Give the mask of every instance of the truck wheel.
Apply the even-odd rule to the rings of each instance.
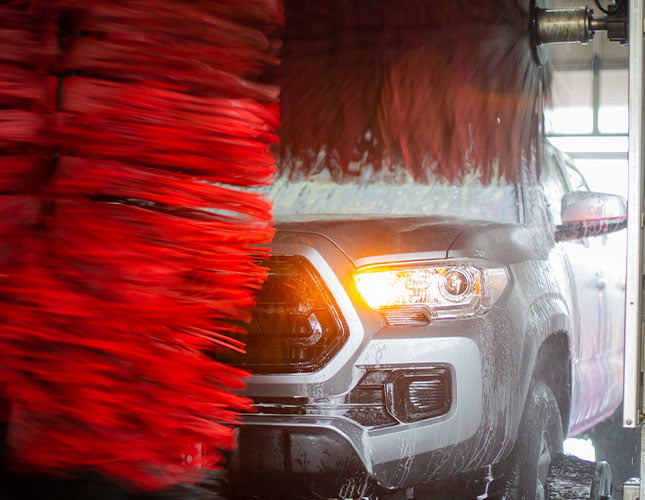
[[[551,462],[562,451],[563,436],[562,421],[558,405],[552,390],[544,383],[539,381],[533,384],[528,396],[519,430],[518,438],[511,456],[505,479],[504,494],[504,500],[542,500],[548,498],[547,489],[547,479]]]
[[[608,462],[590,462],[571,456],[559,455],[551,465],[548,482],[549,497],[561,500],[601,500],[611,498],[612,488],[612,473]]]

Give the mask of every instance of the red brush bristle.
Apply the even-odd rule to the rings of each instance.
[[[283,61],[275,75],[281,89],[280,161],[282,170],[294,179],[328,168],[336,182],[346,182],[364,173],[362,166],[386,171],[402,164],[418,181],[455,180],[469,170],[464,165],[472,166],[483,183],[497,173],[509,179],[516,178],[522,165],[531,155],[535,133],[538,90],[538,69],[533,61],[529,37],[529,20],[519,1],[507,0],[494,3],[471,0],[442,5],[433,0],[367,0],[359,2],[331,0],[295,0],[285,2]]]
[[[201,443],[208,451],[205,466],[216,466],[220,459],[217,449],[232,447],[237,413],[249,404],[233,392],[241,387],[244,373],[211,360],[204,351],[242,347],[227,334],[240,331],[239,320],[246,320],[266,271],[254,262],[264,254],[271,235],[269,202],[240,188],[270,183],[274,169],[270,146],[277,142],[277,89],[258,80],[266,66],[276,64],[277,43],[269,37],[283,19],[279,0],[122,1],[24,0],[0,5],[0,193],[0,391],[9,407],[8,441],[13,465],[36,470],[83,471],[91,468],[147,489],[199,478],[201,460],[182,464],[182,457]]]

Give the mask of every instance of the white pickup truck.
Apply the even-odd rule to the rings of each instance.
[[[618,196],[589,192],[580,173],[555,149],[546,145],[538,182],[490,186],[466,184],[424,189],[432,207],[464,207],[461,214],[423,216],[363,215],[279,215],[267,283],[260,294],[247,340],[249,352],[236,362],[254,373],[246,391],[254,399],[256,412],[246,417],[229,468],[238,481],[236,491],[251,494],[255,485],[273,484],[274,494],[353,498],[377,487],[385,491],[408,490],[426,482],[442,498],[457,485],[482,494],[487,482],[498,479],[510,498],[543,498],[548,468],[565,436],[580,433],[611,414],[621,402],[622,384],[624,276],[619,273],[621,254],[612,254],[611,233],[625,226],[625,202]],[[315,212],[328,195],[311,190],[301,199],[302,185],[277,182],[273,187],[278,212],[299,203]],[[483,206],[472,203],[471,197],[497,201]],[[373,200],[372,186],[365,186],[361,195]],[[414,199],[415,188],[410,186],[405,198]]]

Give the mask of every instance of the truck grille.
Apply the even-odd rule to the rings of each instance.
[[[308,260],[300,256],[277,256],[269,260],[269,276],[258,295],[251,322],[247,329],[247,353],[233,355],[229,363],[256,373],[297,373],[317,371],[344,345],[348,335],[348,330],[337,305],[320,276]]]

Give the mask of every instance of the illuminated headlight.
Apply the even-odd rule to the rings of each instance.
[[[401,267],[374,267],[359,269],[354,276],[358,291],[370,307],[383,313],[390,324],[397,325],[424,324],[433,319],[443,319],[464,318],[483,315],[491,308],[503,292],[508,282],[508,275],[504,267],[485,266],[479,263],[450,262],[439,265],[428,265],[418,264]]]

